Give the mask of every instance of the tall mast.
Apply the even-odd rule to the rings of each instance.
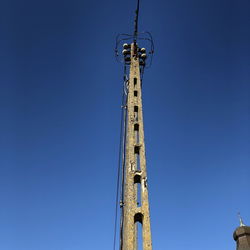
[[[148,193],[148,181],[146,167],[143,115],[141,74],[145,66],[146,54],[146,49],[138,47],[138,28],[139,6],[139,0],[138,0],[134,22],[134,32],[131,43],[122,45],[124,49],[123,51],[125,66],[129,64],[129,75],[127,83],[126,81],[127,95],[126,103],[125,150],[125,158],[123,171],[121,211],[120,250],[137,250],[139,246],[143,246],[143,250],[152,250],[150,219]],[[142,235],[138,235],[140,231],[141,231]],[[140,225],[141,230],[138,230]]]
[[[142,105],[142,97],[140,73],[139,59],[137,55],[134,53],[136,44],[132,42],[131,47],[131,60],[129,77],[127,109],[127,125],[126,148],[126,155],[124,195],[124,212],[123,240],[123,246],[122,250],[137,250],[138,239],[142,238],[143,250],[152,250],[149,208],[146,163],[145,152],[144,131]],[[142,223],[142,237],[137,236],[138,231],[137,229],[138,223]]]

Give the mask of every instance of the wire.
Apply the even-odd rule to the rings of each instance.
[[[127,82],[126,69],[126,65],[124,65],[124,82],[122,98],[121,115],[120,130],[119,149],[118,164],[117,175],[116,194],[115,215],[114,230],[113,249],[115,250],[116,248],[117,229],[118,213],[119,193],[120,193],[121,197],[120,198],[122,203],[123,203],[124,189],[124,177],[125,157],[125,149],[126,125],[126,121],[127,111],[126,107],[127,103],[127,92],[126,94],[125,89]],[[120,225],[121,227],[123,223],[123,211],[120,213],[122,213]],[[121,171],[122,173],[122,185],[121,182]],[[121,186],[121,194],[119,191]],[[120,235],[122,230],[120,227]],[[122,243],[120,241],[120,247]]]
[[[126,71],[126,65],[124,65],[124,89],[123,102],[124,109],[123,124],[123,136],[122,141],[123,139],[122,160],[122,171],[121,192],[120,196],[121,204],[120,209],[121,207],[120,230],[120,250],[124,249],[123,248],[123,232],[124,212],[124,207],[123,209],[124,203],[124,193],[125,175],[126,155],[126,145],[127,125],[127,107],[128,87],[128,79]]]

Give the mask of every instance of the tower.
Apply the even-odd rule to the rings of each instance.
[[[150,221],[147,174],[145,152],[144,131],[142,101],[142,77],[146,64],[147,56],[145,48],[140,48],[138,42],[141,38],[149,42],[151,46],[147,55],[152,59],[153,49],[153,42],[150,33],[146,32],[142,33],[138,33],[139,0],[137,2],[136,16],[134,22],[134,31],[133,35],[128,35],[124,34],[118,35],[116,50],[118,58],[118,46],[122,40],[130,43],[123,43],[122,60],[124,67],[124,80],[125,98],[122,106],[124,115],[124,127],[123,154],[122,169],[121,171],[122,175],[120,195],[120,206],[121,210],[120,214],[120,250],[135,250],[139,249],[148,250],[152,250],[152,246]],[[141,229],[141,235],[137,235],[140,233],[139,226]]]
[[[142,232],[143,250],[152,250],[150,223],[149,209],[148,194],[147,177],[145,151],[142,104],[141,91],[140,68],[140,61],[137,54],[138,48],[136,43],[132,43],[130,46],[130,59],[131,59],[128,89],[127,114],[127,125],[126,148],[125,188],[124,193],[124,217],[123,240],[123,250],[137,250],[137,223],[142,223]]]
[[[246,226],[243,222],[243,221],[239,214],[240,220],[240,225],[234,232],[233,237],[236,242],[237,245],[236,250],[250,250],[250,227]]]

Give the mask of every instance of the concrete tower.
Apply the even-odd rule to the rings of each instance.
[[[153,42],[151,34],[148,32],[138,33],[139,0],[137,0],[137,5],[136,14],[134,22],[134,31],[133,35],[121,34],[117,36],[116,49],[117,58],[119,58],[118,46],[121,41],[130,42],[123,44],[123,59],[121,60],[124,64],[124,86],[126,98],[122,105],[124,114],[123,140],[122,159],[122,166],[121,197],[120,205],[121,209],[120,232],[120,250],[136,250],[140,249],[147,250],[152,250],[148,193],[148,188],[146,164],[143,120],[142,99],[142,85],[141,78],[143,74],[147,58],[146,49],[139,47],[138,41],[146,41],[150,46],[148,54],[149,58],[152,58],[153,50]],[[142,37],[146,35],[148,37]]]
[[[236,250],[250,250],[250,227],[246,226],[243,222],[241,216],[240,218],[240,225],[234,232],[233,237],[236,242],[237,245]]]
[[[130,69],[128,87],[127,112],[126,160],[125,175],[124,198],[124,205],[123,232],[123,243],[122,250],[137,250],[138,238],[137,223],[142,223],[142,234],[141,238],[143,243],[143,250],[152,250],[150,223],[147,177],[145,151],[142,104],[142,95],[141,88],[139,51],[137,44],[135,42],[130,45]]]

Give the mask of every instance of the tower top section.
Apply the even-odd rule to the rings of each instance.
[[[132,46],[130,45],[134,43],[134,47],[139,49],[139,45],[143,52],[144,51],[148,53],[141,53],[145,55],[143,55],[144,63],[139,65],[143,67],[141,68],[146,68],[150,67],[152,63],[152,59],[154,51],[154,46],[153,39],[151,33],[147,31],[139,32],[138,25],[139,16],[140,4],[140,0],[137,0],[137,5],[135,13],[134,24],[134,29],[133,34],[122,33],[118,34],[116,38],[116,42],[115,53],[117,61],[122,63],[126,65],[130,63],[129,54],[127,49]]]
[[[135,14],[134,27],[134,42],[135,42],[137,41],[138,27],[139,10],[140,4],[140,0],[137,0],[137,7],[135,12],[136,16]]]

